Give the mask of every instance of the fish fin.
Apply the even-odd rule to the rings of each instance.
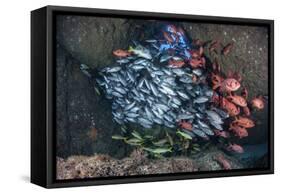
[[[132,51],[134,50],[132,46],[129,46],[129,47],[128,51],[130,52],[134,52]]]
[[[220,88],[220,84],[214,84],[212,88],[214,89],[212,90],[216,90],[219,86]]]

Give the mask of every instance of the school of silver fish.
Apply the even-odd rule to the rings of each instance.
[[[99,76],[96,80],[98,84],[103,90],[106,98],[110,100],[112,104],[112,115],[115,122],[121,125],[127,123],[135,123],[140,125],[144,128],[151,128],[155,125],[161,125],[170,128],[177,128],[181,127],[180,123],[189,123],[191,128],[187,130],[183,126],[182,130],[192,137],[198,137],[209,140],[209,136],[215,135],[215,131],[224,131],[223,125],[224,120],[230,116],[223,109],[211,107],[211,101],[215,91],[205,83],[207,75],[205,68],[199,62],[197,67],[191,65],[192,50],[190,48],[190,44],[182,30],[169,25],[164,29],[164,40],[159,40],[153,39],[147,40],[142,44],[134,42],[134,46],[126,50],[117,50],[113,53],[116,57],[116,62],[104,68],[99,71]],[[86,72],[84,64],[81,70]]]

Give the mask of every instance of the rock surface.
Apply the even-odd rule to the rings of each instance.
[[[58,45],[57,48],[57,87],[56,92],[57,96],[56,107],[57,126],[56,130],[57,134],[57,156],[66,157],[70,155],[91,155],[95,153],[102,153],[109,154],[115,157],[123,157],[130,149],[128,146],[120,141],[113,141],[111,136],[116,133],[116,125],[113,124],[111,113],[111,107],[109,103],[103,101],[107,100],[99,97],[96,93],[92,82],[79,70],[79,62],[73,58],[64,50]]]
[[[57,17],[57,41],[74,57],[82,63],[84,63],[88,65],[96,68],[96,67],[108,65],[113,59],[112,55],[112,51],[119,48],[128,48],[129,38],[130,38],[127,34],[129,30],[129,25],[126,19],[115,19],[100,17],[96,17],[94,20],[92,17],[82,16],[61,16],[63,15]]]
[[[57,180],[100,177],[123,176],[144,175],[155,174],[178,173],[188,172],[205,171],[224,170],[220,163],[219,163],[213,158],[218,155],[223,155],[230,163],[232,169],[240,169],[244,167],[238,162],[234,157],[228,156],[222,152],[217,150],[209,150],[193,158],[185,157],[168,158],[158,159],[148,159],[142,151],[138,150],[134,150],[130,156],[121,160],[114,159],[107,155],[97,155],[89,157],[83,156],[72,156],[66,159],[61,158],[57,158]]]

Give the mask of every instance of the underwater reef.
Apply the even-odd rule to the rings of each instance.
[[[212,147],[203,152],[199,156],[191,158],[185,157],[154,159],[148,158],[145,152],[137,149],[132,152],[129,156],[119,160],[111,157],[108,155],[80,156],[72,156],[65,159],[61,158],[57,158],[57,180],[88,178],[101,177],[124,176],[158,174],[191,172],[202,171],[225,170],[226,168],[225,163],[235,169],[242,169],[243,165],[238,160],[233,157],[229,156],[213,147]]]
[[[101,18],[97,20],[90,17],[72,16],[58,16],[57,28],[57,170],[59,179],[78,177],[79,178],[105,176],[113,176],[195,171],[246,168],[257,168],[266,166],[267,148],[267,95],[268,91],[267,56],[268,43],[267,30],[261,27],[184,23],[170,23],[151,21]],[[133,164],[136,153],[141,153],[142,163]],[[109,168],[108,173],[101,170]],[[179,169],[170,167],[178,165]],[[215,165],[208,166],[210,162]]]

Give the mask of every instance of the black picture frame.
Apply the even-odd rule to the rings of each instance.
[[[31,12],[31,182],[38,185],[48,188],[111,184],[132,183],[138,182],[161,181],[202,178],[223,177],[247,175],[270,174],[274,174],[274,20],[268,20],[236,18],[192,15],[128,11],[85,8],[81,8],[54,6],[47,6]],[[203,172],[172,174],[120,177],[97,178],[89,179],[67,180],[56,180],[56,167],[55,163],[56,157],[55,145],[56,141],[55,132],[56,127],[55,122],[56,115],[55,110],[55,88],[56,84],[55,67],[56,61],[55,26],[55,16],[60,13],[78,15],[84,15],[112,17],[141,18],[145,18],[161,20],[165,19],[176,20],[224,24],[234,24],[256,26],[264,26],[268,28],[269,39],[269,54],[268,52],[269,66],[269,104],[269,134],[268,139],[269,145],[268,149],[269,157],[268,168],[264,169],[249,169],[225,171]]]

